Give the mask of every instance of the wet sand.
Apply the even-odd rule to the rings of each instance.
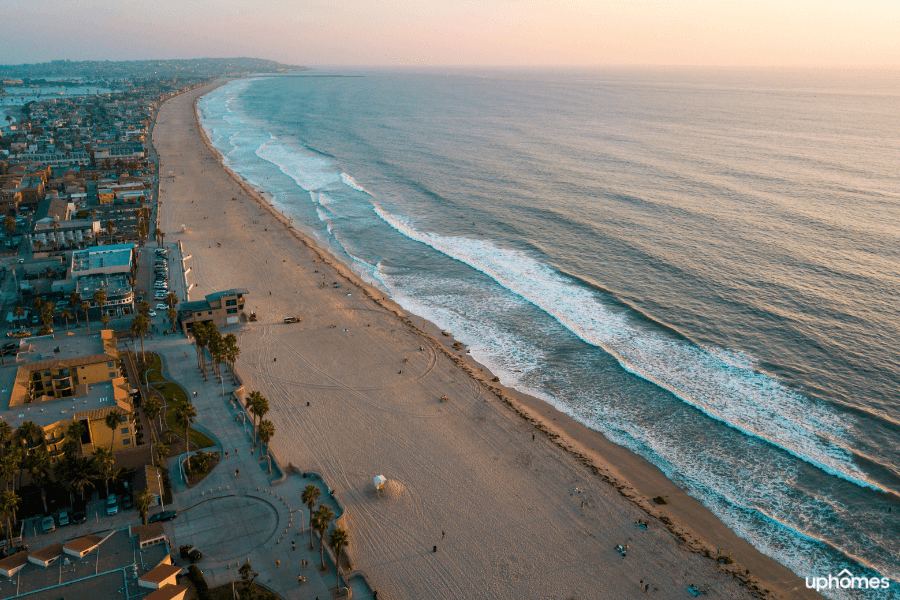
[[[710,597],[749,598],[768,588],[767,597],[814,597],[792,573],[739,539],[701,505],[668,481],[658,469],[538,400],[494,384],[487,370],[450,348],[453,340],[384,297],[286,223],[257,193],[223,167],[197,127],[194,102],[209,86],[168,100],[161,109],[153,136],[164,174],[174,170],[175,177],[161,180],[161,227],[168,241],[181,241],[188,259],[191,301],[228,288],[248,288],[246,311],[256,310],[260,321],[235,329],[242,351],[237,367],[247,390],[259,390],[268,398],[276,431],[273,448],[281,463],[321,474],[347,509],[352,561],[386,598],[645,598],[644,581],[653,597],[687,598],[687,585],[710,590]],[[737,562],[727,565],[704,556],[718,547]],[[385,491],[375,492],[373,476],[385,475],[391,483]],[[665,496],[670,503],[659,507],[648,498]],[[301,323],[283,324],[284,316],[301,316]],[[630,547],[625,557],[614,548],[620,544]],[[650,522],[646,530],[635,525],[639,519]]]

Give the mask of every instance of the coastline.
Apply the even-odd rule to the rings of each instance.
[[[630,503],[652,518],[682,543],[680,547],[701,556],[715,553],[717,546],[723,549],[723,556],[733,555],[733,564],[710,560],[705,561],[720,571],[741,581],[749,589],[765,597],[779,597],[778,593],[767,595],[762,590],[777,590],[789,597],[820,598],[818,594],[806,589],[803,580],[775,561],[759,552],[732,532],[708,510],[666,478],[661,471],[642,458],[609,441],[600,434],[583,426],[541,400],[491,381],[494,374],[462,352],[453,351],[453,336],[444,336],[435,325],[407,312],[377,289],[362,281],[353,271],[317,245],[314,240],[297,230],[265,199],[264,194],[225,166],[219,152],[212,147],[199,120],[196,100],[229,80],[225,80],[193,93],[192,104],[193,118],[203,144],[225,173],[295,239],[299,241],[323,263],[377,305],[391,313],[406,325],[409,332],[438,349],[485,392],[498,400],[519,419],[531,425],[557,447],[562,449]],[[650,497],[665,496],[669,502],[666,506],[655,505]]]

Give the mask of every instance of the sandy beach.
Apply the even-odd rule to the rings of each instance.
[[[247,390],[259,390],[268,398],[276,431],[273,448],[281,463],[321,474],[347,509],[353,567],[366,573],[382,598],[690,598],[687,586],[696,586],[716,598],[816,598],[795,575],[733,534],[707,510],[666,479],[659,470],[536,399],[498,386],[487,371],[450,347],[453,340],[388,300],[289,226],[253,192],[223,168],[197,127],[194,103],[211,85],[166,101],[159,113],[152,140],[160,156],[160,174],[174,171],[174,177],[160,180],[161,226],[167,241],[181,241],[187,261],[191,300],[228,288],[247,288],[247,309],[256,311],[260,321],[234,328],[242,351],[237,366]],[[706,556],[719,548],[735,562],[726,565]],[[387,476],[387,490],[375,493],[373,476]],[[670,503],[659,507],[649,499],[662,494]],[[283,324],[284,316],[302,317],[300,324]],[[627,557],[615,548],[628,545]]]

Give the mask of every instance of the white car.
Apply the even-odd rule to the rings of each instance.
[[[156,307],[157,310],[167,310],[168,308],[168,306],[167,305],[163,303],[159,303]]]
[[[150,317],[154,317],[158,315],[157,314],[155,311],[151,310],[150,310],[148,314]]]

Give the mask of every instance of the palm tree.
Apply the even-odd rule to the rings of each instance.
[[[201,323],[194,323],[192,328],[198,355],[198,367],[202,369],[204,378],[206,381],[205,362],[205,357],[203,352],[208,342],[209,331],[205,323],[199,322]]]
[[[76,319],[76,326],[80,325],[78,318],[77,310],[76,309],[80,307],[82,300],[80,294],[77,293],[77,291],[74,291],[69,294],[68,299],[75,317]]]
[[[163,463],[170,454],[170,449],[168,445],[162,444],[158,444],[156,448],[157,455],[160,462]]]
[[[311,483],[303,490],[301,497],[302,502],[308,507],[309,513],[309,519],[310,523],[309,527],[310,535],[310,550],[313,550],[313,540],[312,536],[313,524],[313,508],[321,493],[321,489]]]
[[[84,492],[91,484],[95,471],[92,458],[77,455],[69,457],[57,464],[57,479],[63,479],[68,490],[73,494],[77,492],[81,498],[82,502],[84,501]],[[99,448],[98,451],[105,451],[105,448]]]
[[[320,555],[322,568],[324,568],[324,554],[325,534],[328,530],[335,515],[332,509],[324,504],[320,504],[315,512],[313,526],[319,535],[320,539]]]
[[[226,360],[230,363],[230,367],[233,383],[236,383],[235,364],[240,355],[240,349],[237,344],[236,336],[232,333],[229,333],[225,338],[225,342]]]
[[[12,429],[6,421],[0,421],[0,459],[5,455],[5,446],[10,440],[12,436]]]
[[[29,447],[33,447],[37,443],[36,440],[40,440],[44,430],[31,421],[24,421],[17,430],[17,433],[21,440],[24,446],[27,441]]]
[[[274,424],[268,420],[261,420],[257,429],[260,440],[265,444],[266,450],[266,456],[268,460],[268,465],[269,471],[271,474],[271,458],[268,451],[268,444],[274,436],[275,430]]]
[[[140,338],[142,351],[141,362],[146,364],[146,357],[144,347],[144,335],[149,331],[149,322],[146,316],[142,314],[138,314],[132,321],[131,325],[132,329]]]
[[[0,477],[5,481],[7,490],[10,490],[10,484],[12,483],[14,489],[15,476],[19,471],[21,463],[21,456],[20,451],[14,449],[14,450],[6,454],[0,462]]]
[[[102,316],[103,314],[103,308],[108,298],[106,292],[101,289],[95,292],[92,297],[93,302],[97,304],[100,309]]]
[[[343,549],[349,545],[349,540],[347,532],[341,528],[336,528],[329,534],[329,545],[335,551],[337,581],[336,585],[340,588],[340,569],[339,571],[340,560]]]
[[[110,317],[108,315],[104,314],[103,314],[100,319],[102,325],[104,329],[108,328],[108,325],[110,321]]]
[[[193,422],[197,415],[195,408],[187,401],[180,401],[175,404],[174,411],[175,422],[184,429],[185,454],[189,453],[189,439],[188,434],[190,426]],[[187,470],[190,471],[190,462],[188,459],[187,464]]]
[[[82,301],[79,306],[79,307],[84,313],[86,320],[89,332],[91,331],[89,316],[89,313],[88,313],[90,306],[89,302],[85,301]]]
[[[7,548],[12,548],[12,524],[15,520],[16,512],[21,501],[15,492],[7,490],[0,494],[0,514],[5,518],[7,526]]]
[[[177,313],[176,309],[170,307],[167,310],[167,316],[169,317],[170,323],[172,327],[172,333],[176,333],[176,327]]]
[[[148,420],[151,424],[156,417],[160,415],[161,411],[161,407],[159,402],[155,396],[150,395],[143,402],[141,407]]]
[[[69,333],[68,324],[68,319],[72,317],[72,312],[68,309],[64,309],[60,314],[61,317],[65,319],[65,323],[67,334]]]
[[[104,486],[108,487],[108,483],[112,476],[114,469],[114,457],[112,451],[108,450],[104,447],[96,447],[93,452],[93,472],[104,482]]]
[[[115,230],[115,225],[113,221],[111,220],[107,220],[105,227],[110,237],[110,244],[114,243],[113,242],[113,234]]]
[[[248,558],[246,562],[240,567],[239,572],[241,578],[244,584],[244,594],[241,595],[242,598],[254,598],[255,594],[253,588],[255,580],[259,575],[259,573],[254,572]]]
[[[176,293],[170,290],[166,297],[165,302],[170,308],[174,308],[174,306],[178,304],[178,297]]]
[[[25,314],[25,310],[22,306],[18,306],[14,309],[13,313],[16,318],[19,319]],[[21,328],[24,329],[24,323],[21,323]]]
[[[158,248],[162,248],[162,242],[164,239],[165,235],[163,231],[158,228],[157,228],[154,233],[155,238],[158,244]]]
[[[147,519],[150,507],[154,499],[154,496],[149,489],[144,489],[135,499],[135,504],[138,509],[141,516],[143,526],[147,524]]]
[[[141,300],[138,306],[138,312],[141,314],[146,316],[149,315],[150,309],[150,305],[147,300]]]
[[[116,435],[115,435],[119,427],[120,421],[120,416],[118,412],[109,412],[105,417],[105,423],[107,427],[111,430],[111,437],[110,452],[112,452]]]
[[[269,410],[268,400],[258,391],[255,391],[250,394],[247,404],[248,409],[255,418],[257,422],[265,416]],[[257,443],[256,432],[256,423],[254,423],[254,447]]]
[[[52,462],[49,454],[46,448],[40,446],[32,456],[28,457],[28,469],[33,483],[40,488],[41,494],[45,514],[49,512],[47,503],[45,486],[51,481]]]

